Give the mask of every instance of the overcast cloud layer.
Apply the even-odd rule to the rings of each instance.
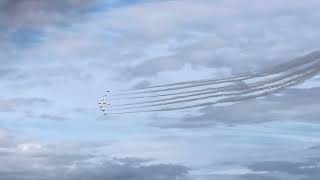
[[[0,179],[11,180],[91,179],[104,180],[213,180],[315,180],[319,179],[320,140],[319,107],[319,76],[275,94],[251,100],[170,112],[157,112],[116,116],[103,116],[96,104],[107,90],[115,91],[121,89],[140,88],[155,85],[212,78],[224,78],[260,72],[265,69],[320,50],[320,31],[319,14],[320,2],[316,0],[278,0],[264,1],[242,0],[169,0],[69,0],[65,1],[35,0],[2,0],[0,4],[0,157]]]

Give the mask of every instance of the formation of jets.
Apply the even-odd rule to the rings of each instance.
[[[102,99],[102,101],[101,99],[98,103],[100,109],[104,114],[105,116],[106,114],[107,116],[106,111],[108,107],[109,105],[110,107],[110,103],[108,103],[106,98],[107,96],[108,95],[104,95]],[[108,93],[111,91],[106,91]]]

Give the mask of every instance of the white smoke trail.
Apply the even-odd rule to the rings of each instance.
[[[144,112],[170,111],[182,109],[198,107],[223,103],[232,102],[236,102],[265,96],[279,91],[302,82],[316,75],[320,72],[320,52],[316,52],[308,55],[265,71],[265,72],[259,74],[216,80],[211,79],[195,81],[190,81],[174,83],[135,90],[128,90],[129,93],[119,94],[118,93],[119,99],[130,101],[122,104],[112,103],[111,108],[108,114],[120,114]],[[240,81],[246,85],[234,84]],[[136,102],[133,100],[138,100],[140,99],[144,99],[146,100]]]

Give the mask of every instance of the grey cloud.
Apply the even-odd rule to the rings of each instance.
[[[200,26],[207,23],[209,20],[211,23],[218,22],[225,22],[227,18],[242,17],[254,17],[258,16],[261,17],[287,14],[291,12],[306,12],[305,9],[317,9],[313,6],[320,4],[316,1],[312,0],[305,3],[302,3],[298,1],[271,1],[267,3],[263,2],[259,3],[247,0],[237,1],[237,2],[229,0],[218,2],[203,0],[196,1],[188,0],[183,1],[158,1],[154,3],[146,3],[142,5],[121,9],[111,13],[114,17],[111,23],[114,27],[131,31],[133,31],[138,34],[147,34],[147,36],[157,36],[170,33],[175,31],[182,30],[182,31],[191,26]],[[145,14],[152,14],[152,16],[145,16]],[[246,8],[250,5],[252,8],[248,9]],[[175,10],[179,7],[179,11]]]
[[[15,89],[21,89],[30,87],[43,86],[48,86],[52,85],[52,82],[56,80],[70,80],[89,81],[93,79],[92,74],[89,72],[80,68],[69,67],[61,66],[52,67],[51,68],[45,67],[38,67],[37,69],[31,68],[30,69],[26,68],[6,68],[0,69],[0,80],[7,81],[3,86]]]
[[[67,120],[68,118],[62,115],[58,114],[59,115],[51,114],[44,114],[40,115],[36,118],[48,120],[61,121]]]
[[[252,172],[254,173],[242,174],[243,175],[231,174],[213,175],[206,175],[200,176],[199,175],[200,179],[207,180],[213,180],[217,179],[222,180],[288,180],[286,179],[295,180],[301,180],[301,176],[295,176],[286,174],[274,173],[256,172]]]
[[[161,164],[146,166],[142,166],[134,167],[126,165],[121,165],[106,163],[105,162],[102,166],[95,169],[85,169],[83,172],[80,168],[79,174],[72,176],[71,175],[71,179],[77,179],[82,177],[89,178],[93,178],[99,180],[107,179],[114,180],[165,180],[169,179],[178,180],[185,180],[187,179],[186,175],[189,169],[183,166],[165,164]]]
[[[189,65],[193,68],[203,67],[208,68],[213,72],[223,69],[228,69],[227,73],[231,73],[233,75],[237,75],[245,73],[253,73],[267,67],[271,67],[299,56],[303,55],[304,49],[314,50],[316,50],[316,46],[308,48],[294,45],[295,44],[288,44],[279,39],[275,39],[265,45],[264,42],[258,42],[263,40],[258,38],[262,37],[257,37],[256,41],[248,37],[248,41],[244,43],[239,42],[235,42],[231,44],[227,44],[233,41],[230,39],[225,39],[222,37],[218,37],[218,40],[213,36],[209,36],[207,40],[203,40],[197,43],[192,43],[189,45],[175,49],[174,54],[173,55],[165,56],[149,59],[133,66],[127,66],[123,71],[122,76],[124,74],[127,79],[144,78],[156,76],[160,73],[180,70],[187,65]],[[286,47],[284,50],[271,48],[272,44],[277,42],[282,44]],[[217,75],[224,76],[231,76],[222,71]],[[216,41],[225,41],[222,45],[221,43]],[[279,34],[276,36],[283,36]],[[303,38],[301,41],[305,41]]]
[[[181,70],[186,65],[190,65],[194,68],[201,67],[209,68],[213,70],[223,68],[227,68],[234,74],[258,70],[266,66],[274,65],[280,61],[285,61],[289,59],[317,49],[317,42],[320,37],[314,32],[314,27],[319,27],[319,22],[312,20],[320,17],[313,11],[306,12],[305,9],[312,8],[312,5],[319,3],[314,1],[309,1],[305,4],[301,4],[297,1],[286,4],[274,1],[267,3],[260,3],[253,6],[248,16],[244,4],[257,3],[250,1],[240,1],[238,4],[233,1],[224,1],[220,3],[214,3],[207,1],[187,1],[183,2],[160,3],[157,5],[172,8],[176,6],[188,12],[210,13],[204,16],[199,15],[179,17],[185,12],[169,12],[170,15],[162,17],[160,11],[152,10],[156,17],[160,15],[159,19],[155,18],[155,22],[160,21],[161,26],[160,31],[164,27],[179,26],[174,28],[161,39],[165,43],[170,45],[171,40],[181,42],[182,45],[174,46],[169,46],[170,55],[152,58],[131,66],[126,67],[121,75],[125,74],[127,79],[155,76],[162,72]],[[143,26],[139,28],[144,34],[138,37],[147,38],[145,34],[157,32],[151,31],[144,23],[150,21],[154,16],[141,21],[143,11],[147,14],[150,9],[155,8],[157,4],[152,5],[152,3],[145,7],[141,5],[139,13],[131,9],[126,13],[130,13],[131,17],[139,19],[140,23],[135,26]],[[225,15],[237,11],[241,15]],[[183,25],[187,21],[192,21],[188,26]],[[270,4],[278,4],[279,6],[274,6],[270,7]],[[295,31],[291,31],[292,27],[297,27]],[[186,41],[185,39],[191,39],[191,42]],[[162,18],[166,19],[162,24]],[[227,75],[221,73],[221,77]],[[206,20],[206,16],[211,17]]]
[[[0,148],[12,148],[16,146],[16,144],[21,140],[17,141],[19,140],[12,134],[5,130],[0,129]]]
[[[281,180],[281,179],[276,177],[264,175],[254,174],[248,174],[240,176],[239,180],[240,179],[247,180]]]
[[[274,121],[282,121],[286,120],[297,121],[302,121],[317,122],[319,115],[318,109],[316,108],[319,104],[320,99],[319,88],[312,88],[310,89],[292,89],[284,91],[282,96],[274,95],[270,95],[262,99],[251,100],[237,103],[231,105],[223,106],[207,107],[200,110],[201,115],[186,115],[181,120],[167,119],[164,118],[160,121],[154,121],[151,125],[163,128],[203,128],[213,126],[219,124],[225,124],[230,125],[243,124],[262,123]]]
[[[319,147],[315,146],[310,148],[304,148],[300,150],[293,153],[288,153],[289,151],[285,149],[285,154],[293,157],[285,160],[278,160],[282,158],[282,157],[277,158],[271,157],[275,160],[267,160],[270,158],[263,158],[245,159],[241,162],[232,162],[231,164],[236,165],[234,164],[241,165],[243,168],[248,169],[248,172],[240,172],[238,175],[237,173],[213,175],[206,178],[206,176],[202,176],[204,180],[218,179],[237,180],[288,180],[286,179],[295,180],[314,180],[319,179],[320,175],[320,168]],[[270,153],[266,151],[262,154],[267,154]]]
[[[180,69],[183,65],[184,64],[189,62],[185,60],[185,58],[183,62],[178,60],[180,57],[175,58],[175,56],[170,56],[168,57],[163,57],[152,59],[150,59],[137,65],[133,67],[128,67],[125,71],[128,78],[132,78],[143,77],[152,75],[156,75],[158,73],[162,71],[171,71]]]
[[[62,25],[64,26],[69,25],[80,20],[84,21],[86,15],[85,11],[82,11],[95,5],[96,1],[94,0],[53,0],[55,1],[47,0],[0,0],[0,61],[2,65],[0,72],[0,80],[4,78],[10,80],[10,82],[14,82],[20,79],[25,79],[27,75],[25,72],[20,69],[11,67],[11,65],[15,66],[21,62],[20,59],[26,60],[28,55],[27,51],[21,51],[22,49],[34,47],[33,45],[43,44],[46,38],[51,36],[47,34],[46,28],[50,25]],[[43,84],[48,85],[48,82],[39,82],[38,84],[43,85]],[[29,87],[37,84],[30,82]],[[33,57],[32,57],[32,59],[38,59]],[[24,66],[28,66],[25,63]],[[30,65],[31,61],[29,61]]]
[[[49,180],[53,179],[70,180],[92,179],[101,180],[169,180],[188,180],[188,176],[189,168],[181,165],[167,164],[159,164],[153,163],[151,159],[141,159],[133,157],[123,158],[109,158],[99,152],[99,148],[107,146],[105,143],[77,143],[71,142],[49,143],[33,140],[35,139],[26,139],[0,129],[0,157],[1,162],[7,162],[0,164],[0,177],[7,180],[29,179],[36,180]]]
[[[129,157],[125,157],[127,158],[115,158],[113,159],[121,163],[128,164],[135,166],[141,164],[149,162],[152,162],[152,159],[144,159]]]
[[[23,170],[17,170],[11,169],[4,171],[0,171],[0,177],[6,177],[5,180],[25,179],[42,180],[61,179],[72,180],[87,179],[106,180],[104,179],[113,180],[165,180],[169,179],[176,180],[185,180],[189,178],[187,176],[188,172],[188,168],[178,165],[163,164],[147,165],[136,165],[126,164],[122,162],[119,165],[117,162],[109,161],[105,161],[99,165],[95,165],[90,163],[86,163],[82,156],[63,156],[59,157],[53,156],[49,156],[44,159],[46,163],[42,164],[38,164],[44,168],[53,168],[53,170],[32,169],[28,169],[25,167],[21,167],[27,169]],[[36,158],[27,160],[28,161],[24,163],[30,163],[33,161],[39,160],[39,157]],[[71,166],[77,166],[71,170],[66,170]]]
[[[150,86],[150,82],[148,81],[142,81],[138,83],[132,88],[145,88]]]
[[[0,71],[0,77],[1,79],[7,77],[17,71],[15,70],[17,69],[9,68],[1,68]]]
[[[244,175],[212,175],[204,177],[200,177],[203,178],[205,180],[216,180],[214,179],[221,180],[285,180],[283,179],[269,175],[255,174],[246,174]],[[295,179],[289,179],[292,180],[297,180]]]
[[[64,23],[70,18],[76,19],[71,14],[90,5],[96,1],[94,0],[69,0],[65,1],[59,0],[55,1],[47,0],[37,1],[39,0],[5,0],[0,2],[0,26],[12,28],[30,28],[39,27],[50,24],[55,24]]]
[[[3,80],[7,80],[14,83],[16,82],[25,80],[27,77],[27,75],[24,70],[20,68],[13,67],[7,66],[9,67],[1,68],[0,71],[0,79]]]
[[[313,159],[309,159],[303,162],[286,162],[278,161],[280,162],[274,161],[259,162],[249,165],[248,167],[252,170],[256,172],[266,172],[270,174],[277,172],[278,173],[284,173],[295,176],[300,177],[299,179],[304,180],[315,180],[320,178],[320,173],[319,160],[320,159],[317,158]]]
[[[0,99],[0,112],[8,112],[15,111],[19,108],[32,107],[30,106],[41,105],[49,105],[50,103],[47,99],[41,98],[11,98],[9,99]]]

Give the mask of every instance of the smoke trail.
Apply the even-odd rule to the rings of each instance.
[[[140,113],[155,112],[170,111],[186,109],[200,107],[218,104],[226,103],[243,101],[266,96],[275,93],[279,92],[289,87],[302,83],[306,80],[318,74],[320,70],[317,70],[307,74],[307,76],[303,76],[302,78],[297,78],[295,81],[291,81],[279,87],[275,88],[272,89],[268,91],[264,91],[259,94],[250,95],[244,96],[227,98],[219,100],[215,102],[210,102],[202,103],[186,106],[174,108],[150,109],[152,110],[138,110],[119,112],[113,112],[107,113],[111,115],[123,114]]]
[[[297,67],[312,63],[316,61],[319,61],[320,57],[320,51],[317,51],[310,53],[304,56],[296,58],[285,63],[280,64],[272,67],[265,70],[265,74],[266,72],[271,73],[277,73],[289,70],[294,68]]]
[[[120,97],[113,100],[130,100],[128,103],[113,104],[108,114],[120,114],[144,112],[170,111],[210,105],[229,102],[235,102],[265,96],[282,90],[286,88],[297,84],[318,74],[320,70],[320,51],[318,51],[296,59],[287,63],[282,64],[271,69],[267,69],[263,73],[230,78],[222,79],[210,79],[194,81],[188,81],[161,85],[131,90],[125,90],[129,93],[117,94],[113,96],[118,96]],[[140,99],[146,99],[146,100],[135,102],[131,100],[138,100]],[[243,82],[245,85],[234,84],[238,82]],[[148,100],[148,98],[157,98],[153,100]]]
[[[146,101],[130,103],[125,104],[113,105],[113,107],[120,106],[124,106],[135,105],[153,103],[167,101],[175,100],[180,99],[188,98],[198,96],[211,94],[217,94],[217,96],[218,98],[220,94],[218,94],[218,93],[222,92],[246,90],[246,89],[251,88],[258,87],[267,83],[271,83],[275,81],[274,79],[272,80],[270,80],[256,83],[252,84],[248,84],[248,86],[246,87],[234,85],[229,86],[220,88],[217,89],[219,90],[213,90],[205,92],[202,92],[202,90],[194,91],[197,93],[193,93],[188,95],[180,96],[176,96],[168,98],[161,99],[155,100]],[[277,80],[281,80],[286,78],[288,78],[284,76],[276,79]]]
[[[209,99],[219,97],[229,96],[242,95],[246,94],[251,93],[257,92],[269,89],[270,87],[273,88],[279,87],[283,85],[284,84],[289,83],[305,76],[309,74],[309,72],[305,73],[305,72],[294,76],[298,76],[293,78],[291,77],[287,80],[283,82],[280,82],[276,84],[267,84],[267,86],[255,88],[239,92],[233,93],[228,93],[217,95],[210,95],[202,97],[197,97],[190,99],[185,99],[177,101],[170,102],[164,103],[160,103],[149,105],[137,106],[125,108],[117,109],[112,109],[115,110],[124,110],[140,108],[146,108],[162,106],[176,104],[188,102],[192,102],[201,100],[205,99]]]
[[[186,81],[181,82],[166,84],[154,86],[151,86],[142,88],[138,88],[125,90],[119,90],[122,91],[137,91],[150,89],[166,87],[175,86],[186,85],[193,84],[210,83],[219,83],[230,82],[234,80],[238,80],[242,78],[244,78],[263,75],[265,74],[247,74],[249,75],[245,75],[234,77],[219,79],[204,79],[202,80]]]
[[[153,103],[167,101],[192,97],[198,96],[212,94],[210,95],[216,94],[220,92],[237,91],[245,90],[251,88],[251,89],[263,85],[271,83],[282,80],[291,76],[293,76],[297,74],[305,73],[310,67],[307,67],[298,71],[292,72],[289,74],[283,75],[279,77],[268,79],[264,81],[252,83],[244,87],[240,85],[232,85],[219,88],[212,88],[212,90],[207,91],[203,92],[203,90],[198,90],[194,91],[195,93],[190,94],[182,96],[176,96],[168,98],[165,98],[154,100],[135,102],[123,104],[114,104],[113,107],[120,106],[126,106],[144,104]]]
[[[197,83],[189,85],[181,86],[182,87],[177,87],[162,89],[153,90],[140,92],[127,93],[123,94],[116,94],[112,96],[115,96],[132,95],[144,94],[149,93],[164,92],[178,90],[191,88],[196,87],[206,86],[211,85],[221,84],[226,83],[238,81],[251,79],[254,78],[262,76],[267,76],[265,75],[257,75],[255,76],[248,76],[235,78],[226,80],[218,81],[210,81],[202,83]]]

